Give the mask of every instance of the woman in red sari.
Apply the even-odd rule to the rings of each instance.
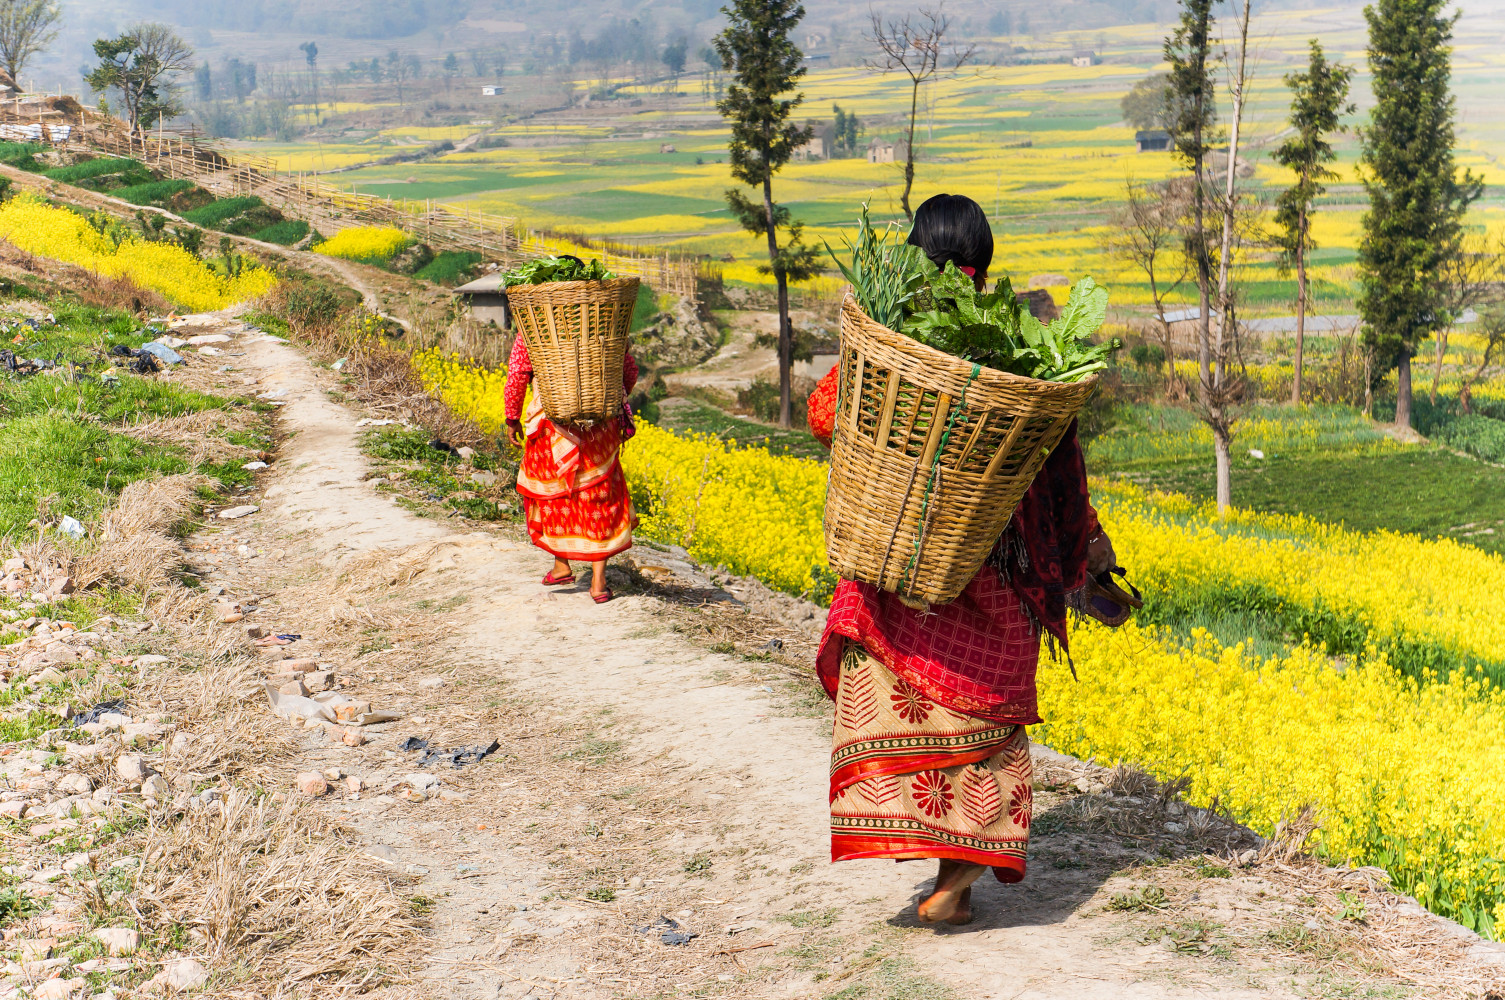
[[[1063,649],[1067,646],[1066,608],[1093,576],[1114,566],[1113,550],[1089,501],[1083,457],[1073,424],[1046,462],[983,566],[957,600],[920,612],[867,583],[843,580],[837,586],[817,658],[818,676],[836,704],[830,789],[833,861],[863,858],[940,859],[935,888],[917,909],[921,921],[961,924],[971,920],[970,884],[990,868],[1001,882],[1017,882],[1024,877],[1031,808],[1032,768],[1024,726],[1038,722],[1035,676],[1042,632]],[[964,196],[938,195],[919,207],[908,242],[920,246],[939,267],[952,261],[982,288],[993,253],[993,239],[984,210]],[[829,447],[834,423],[838,369],[833,369],[809,397],[810,430]]]
[[[591,596],[598,604],[610,601],[613,595],[605,583],[606,560],[631,547],[636,520],[619,460],[619,446],[635,433],[627,405],[618,419],[600,422],[588,428],[556,424],[547,418],[535,393],[523,421],[524,398],[534,370],[524,337],[518,335],[511,351],[505,389],[505,417],[512,443],[525,449],[516,486],[523,499],[527,526],[534,544],[555,556],[553,568],[541,579],[544,585],[567,585],[576,582],[570,559],[592,564]],[[623,373],[624,397],[632,391],[639,373],[634,358],[626,354]]]

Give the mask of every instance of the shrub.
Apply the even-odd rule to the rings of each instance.
[[[774,423],[779,419],[780,399],[780,387],[778,383],[758,378],[746,389],[738,390],[737,397],[738,405],[750,410],[756,418],[766,423]],[[807,417],[807,394],[791,391],[791,421],[797,425],[803,423]]]
[[[1505,462],[1505,421],[1477,414],[1455,416],[1437,431],[1437,440],[1452,447],[1491,462]]]
[[[449,286],[462,284],[470,278],[475,268],[482,261],[482,254],[471,251],[446,251],[437,255],[428,263],[415,272],[416,277],[437,284]]]

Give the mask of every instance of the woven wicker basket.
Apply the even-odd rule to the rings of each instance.
[[[841,310],[840,384],[824,523],[828,565],[841,577],[865,581],[901,597],[913,607],[947,602],[959,595],[984,562],[1049,453],[1094,390],[1096,376],[1072,384],[1041,381],[977,366],[936,350],[878,324],[861,310],[849,292]]]
[[[534,369],[534,389],[548,418],[558,423],[591,423],[617,417],[623,403],[623,367],[633,313],[638,295],[639,278],[633,277],[600,281],[574,281],[512,286],[507,291],[512,322],[525,338]]]

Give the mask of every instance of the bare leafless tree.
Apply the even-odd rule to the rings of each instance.
[[[1190,262],[1184,251],[1184,221],[1189,209],[1189,186],[1184,178],[1155,185],[1142,185],[1130,179],[1126,184],[1126,202],[1112,217],[1109,247],[1114,256],[1144,274],[1149,284],[1168,367],[1167,392],[1173,392],[1180,383],[1175,368],[1175,355],[1171,325],[1166,318],[1165,299],[1184,283],[1190,272]]]
[[[57,0],[0,0],[0,67],[8,74],[19,91],[21,84],[21,72],[30,57],[45,49],[56,38],[62,11]]]
[[[870,11],[870,33],[867,37],[879,50],[878,58],[867,63],[871,67],[886,72],[901,70],[910,78],[912,87],[911,106],[908,118],[903,190],[900,202],[907,219],[913,219],[910,197],[914,178],[915,134],[921,86],[944,72],[954,72],[972,58],[976,51],[973,45],[963,46],[945,41],[951,23],[943,11],[943,3],[932,9],[921,8],[916,15],[905,14],[902,18],[885,20],[877,11]]]
[[[1219,318],[1215,333],[1209,333],[1207,324],[1202,324],[1203,335],[1212,339],[1201,351],[1199,404],[1200,416],[1213,433],[1216,469],[1216,501],[1220,514],[1231,505],[1231,452],[1232,430],[1236,417],[1236,405],[1243,396],[1243,377],[1231,370],[1230,361],[1238,352],[1237,301],[1231,282],[1236,240],[1245,230],[1237,186],[1240,132],[1247,94],[1248,74],[1248,39],[1252,0],[1243,0],[1234,20],[1238,34],[1235,60],[1230,67],[1228,83],[1232,105],[1229,140],[1221,205],[1222,228],[1218,267],[1217,305]]]
[[[57,37],[57,23],[63,16],[63,10],[55,0],[0,0],[0,68],[4,68],[17,90],[21,90],[21,71],[31,57],[48,47]]]
[[[1464,414],[1472,413],[1471,389],[1473,385],[1483,377],[1493,360],[1505,355],[1505,305],[1497,297],[1491,304],[1481,310],[1479,332],[1485,341],[1479,363],[1473,372],[1465,375],[1460,385],[1459,396],[1460,408]]]
[[[1444,256],[1438,278],[1444,290],[1445,308],[1455,321],[1471,308],[1487,301],[1497,301],[1500,297],[1501,286],[1505,281],[1505,238],[1492,238],[1482,233],[1468,233],[1460,240],[1458,246]],[[1443,365],[1450,329],[1445,326],[1436,333],[1436,347],[1430,401],[1434,406],[1437,402]]]

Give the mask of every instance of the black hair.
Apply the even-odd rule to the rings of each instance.
[[[921,247],[936,267],[943,268],[950,261],[960,267],[972,267],[978,275],[986,275],[993,256],[994,242],[989,222],[984,211],[977,202],[963,195],[939,194],[928,199],[917,209],[907,243]]]

